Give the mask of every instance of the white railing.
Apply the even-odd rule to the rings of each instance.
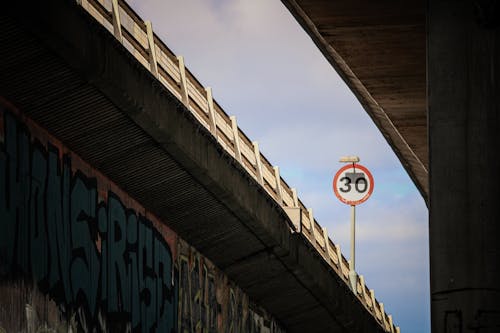
[[[250,140],[238,127],[234,116],[229,117],[213,98],[211,89],[203,87],[185,66],[183,57],[175,55],[153,32],[151,22],[142,20],[126,2],[119,0],[76,0],[80,5],[121,42],[123,46],[172,93],[176,96],[211,133],[230,155],[240,162],[245,169],[287,213],[294,224],[295,231],[303,234],[324,259],[343,280],[348,285],[349,263],[341,253],[339,245],[334,244],[328,236],[326,228],[322,228],[314,218],[311,209],[307,209],[297,197],[296,190],[290,187],[280,176],[278,167],[273,165],[260,153],[258,143]],[[387,332],[399,333],[400,329],[393,324],[391,315],[385,313],[383,304],[376,300],[373,289],[367,289],[363,276],[359,276],[356,296]]]

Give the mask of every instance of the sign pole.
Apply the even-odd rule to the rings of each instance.
[[[355,270],[355,231],[356,205],[363,203],[369,198],[373,191],[374,183],[372,174],[367,168],[357,163],[361,160],[356,156],[345,156],[340,158],[340,163],[350,163],[338,170],[333,179],[333,188],[335,196],[343,203],[350,205],[350,244],[349,277],[349,286],[353,293],[357,294],[357,274]]]
[[[356,293],[357,281],[357,275],[355,269],[355,209],[356,205],[351,205],[350,216],[350,226],[351,230],[350,245],[350,250],[349,273],[349,278],[351,286],[352,291]]]

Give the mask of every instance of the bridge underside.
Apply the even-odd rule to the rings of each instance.
[[[93,166],[105,174],[144,206],[162,219],[183,238],[211,260],[248,293],[252,300],[268,309],[290,332],[380,332],[382,328],[351,292],[347,286],[300,234],[291,232],[291,223],[282,209],[217,142],[214,138],[177,99],[162,87],[150,73],[140,64],[103,28],[73,2],[53,0],[44,2],[28,1],[20,5],[2,4],[0,27],[0,96],[37,122]]]
[[[500,143],[500,86],[500,7],[497,1],[450,1],[444,0],[422,1],[375,1],[281,0],[301,24],[357,96],[394,150],[426,200],[429,208],[431,323],[433,332],[464,332],[470,330],[485,332],[496,332],[500,326],[500,305],[498,301],[500,273],[498,262],[500,251],[498,213],[498,192],[500,161],[498,150]]]
[[[428,153],[426,100],[426,70],[425,1],[418,0],[406,1],[368,1],[364,0],[346,1],[312,0],[281,0],[287,7],[357,97],[393,149],[424,198],[427,203],[429,194],[428,177]]]

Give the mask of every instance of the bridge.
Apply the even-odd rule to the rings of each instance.
[[[50,0],[2,4],[0,67],[0,87],[3,141],[0,178],[9,180],[2,183],[2,214],[1,273],[6,276],[1,293],[0,325],[10,332],[34,322],[51,326],[63,306],[67,319],[66,327],[75,321],[86,329],[98,322],[101,329],[112,329],[112,317],[124,322],[117,330],[178,329],[182,331],[260,331],[264,327],[273,332],[399,332],[392,318],[360,275],[355,293],[348,287],[348,262],[293,189],[280,176],[279,169],[260,153],[258,144],[247,137],[214,99],[210,88],[203,87],[185,66],[183,58],[174,54],[155,34],[151,22],[144,22],[125,2],[118,0]],[[65,193],[69,198],[70,241],[51,233],[51,226],[63,235],[64,227],[55,216],[40,211],[54,212],[61,207],[64,220]],[[62,203],[53,204],[58,192],[62,187]],[[134,275],[133,265],[138,265],[138,277]],[[134,296],[141,305],[134,309]]]
[[[498,332],[500,325],[500,305],[498,301],[500,272],[498,262],[500,247],[497,236],[500,232],[497,209],[500,160],[497,150],[500,142],[499,122],[500,96],[499,92],[500,64],[499,44],[500,8],[497,1],[447,1],[443,0],[375,1],[281,0],[287,7],[356,96],[395,152],[422,195],[429,208],[431,322],[432,332]]]
[[[383,4],[378,4],[367,1],[341,1],[334,3],[327,1],[283,0],[284,3],[353,92],[391,146],[426,201],[428,197],[428,170],[429,166],[427,136],[426,89],[426,14],[425,1],[415,0],[402,2],[388,1]]]

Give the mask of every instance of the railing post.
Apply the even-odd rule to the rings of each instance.
[[[372,303],[373,314],[376,316],[376,305],[375,294],[373,289],[370,289],[369,292],[370,292],[370,296]]]
[[[208,114],[209,120],[210,130],[213,135],[217,138],[217,134],[216,119],[214,106],[212,93],[212,89],[210,87],[206,87],[208,88],[205,88],[207,101]]]
[[[112,18],[113,22],[114,34],[115,38],[120,41],[121,44],[123,42],[122,37],[120,14],[120,12],[118,2],[118,0],[112,0]]]
[[[237,125],[236,119],[235,115],[230,117],[233,136],[233,141],[234,145],[235,157],[240,163],[242,163],[242,159],[240,147],[239,136],[239,131]]]
[[[258,182],[263,186],[264,186],[262,170],[261,158],[259,148],[257,140],[252,143],[253,144],[254,152],[256,160],[256,171]]]
[[[379,303],[380,312],[381,312],[382,323],[384,327],[384,329],[386,329],[385,312],[384,308],[384,304],[383,303]]]
[[[330,247],[328,234],[327,229],[326,227],[323,227],[322,230],[325,246],[325,251],[327,255],[327,259],[329,266],[330,264]]]
[[[336,244],[335,246],[337,258],[338,258],[338,262],[337,264],[340,274],[343,275],[342,268],[342,255],[340,245]]]
[[[189,107],[189,100],[187,82],[185,69],[184,58],[181,56],[177,56],[179,68],[180,76],[180,80],[182,101],[186,107]]]
[[[152,25],[150,21],[145,21],[146,28],[147,32],[148,48],[149,52],[149,56],[150,70],[154,76],[158,78],[158,70],[156,58],[156,54],[154,41],[154,37],[152,27]]]
[[[365,296],[366,292],[365,291],[365,283],[364,276],[362,275],[359,276],[359,280],[361,287],[361,294],[363,301],[364,303],[365,301]]]
[[[308,211],[308,215],[310,222],[310,227],[309,231],[310,231],[313,242],[313,245],[315,248],[316,244],[315,228],[315,224],[313,215],[313,211],[310,207],[306,210]]]
[[[297,192],[295,188],[292,188],[291,191],[292,191],[292,195],[293,203],[294,207],[299,207],[298,203],[298,199]]]
[[[277,195],[278,201],[282,206],[283,202],[282,193],[281,183],[281,179],[278,166],[274,166],[273,168],[274,170],[274,174],[276,181],[276,185],[275,190]]]

